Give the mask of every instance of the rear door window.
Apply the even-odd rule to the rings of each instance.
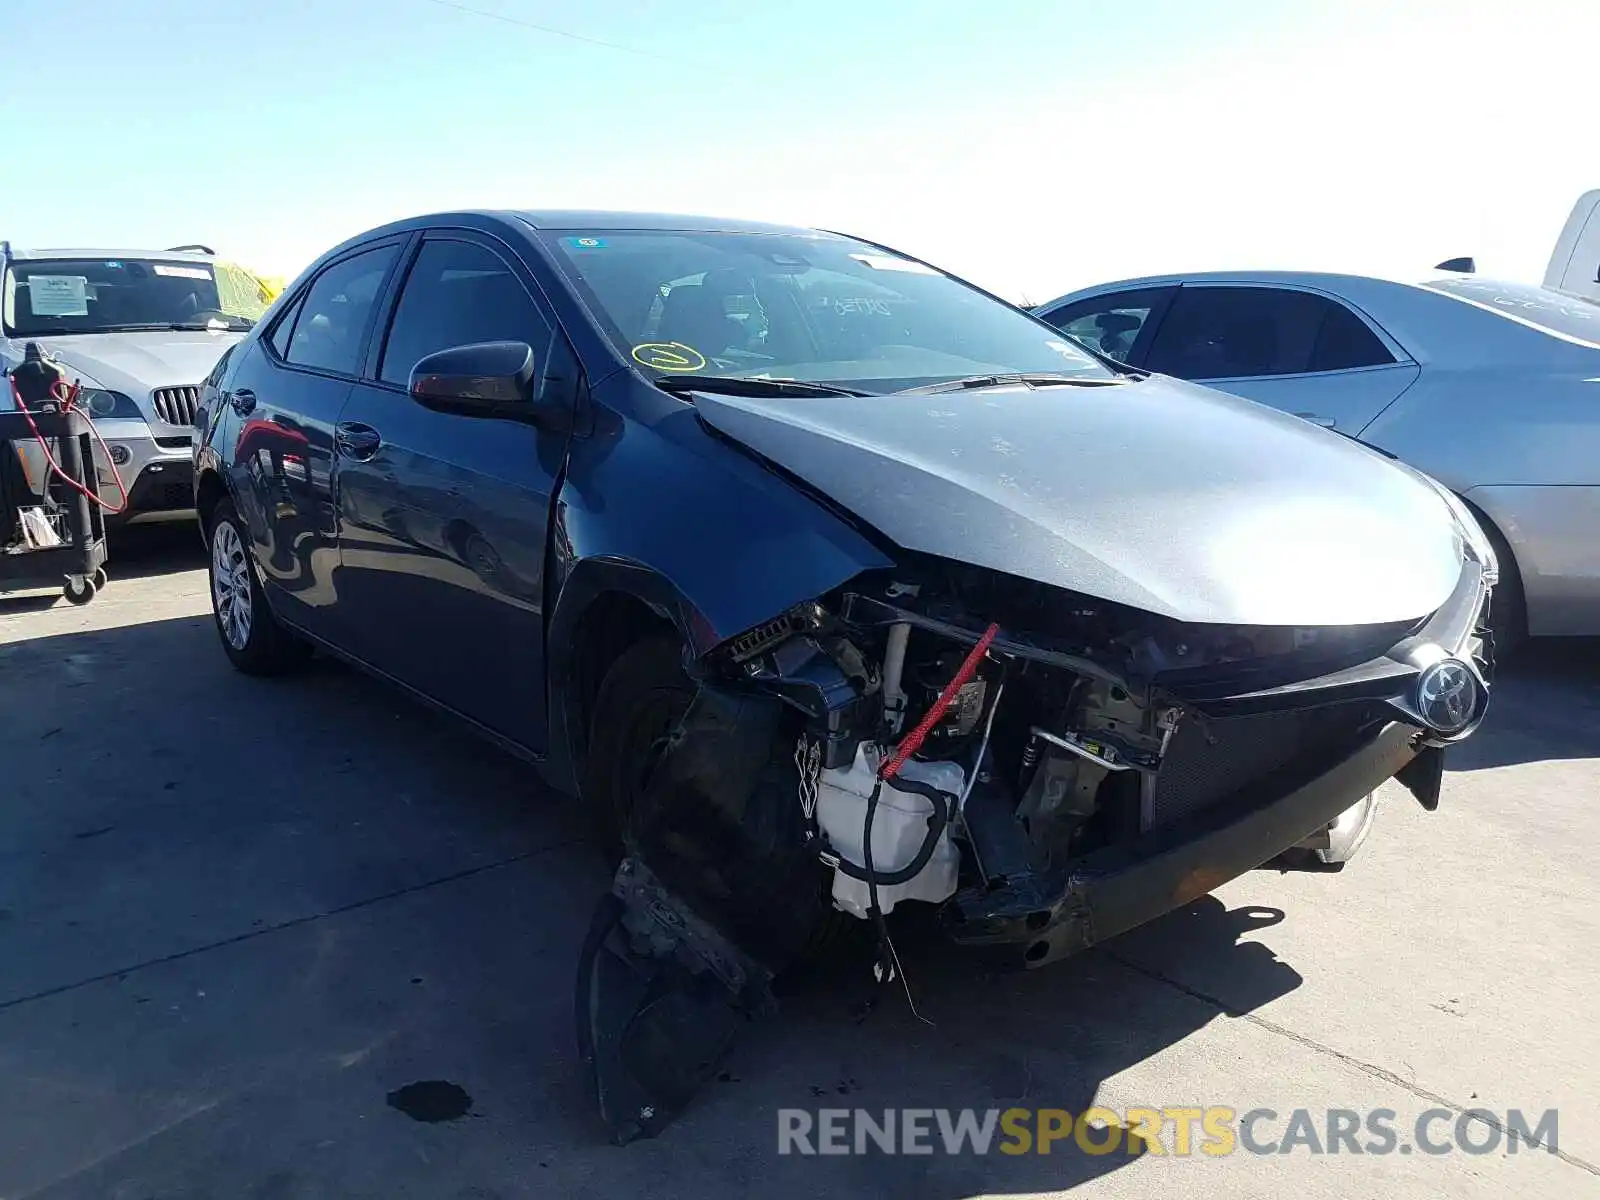
[[[1188,379],[1216,379],[1276,376],[1377,365],[1394,361],[1380,340],[1354,313],[1325,297],[1289,288],[1184,285],[1155,335],[1146,364],[1152,371]]]
[[[285,359],[292,364],[347,375],[357,374],[374,304],[397,254],[397,245],[386,245],[364,251],[330,265],[311,284],[289,339]]]

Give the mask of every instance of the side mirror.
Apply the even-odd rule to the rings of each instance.
[[[420,360],[410,372],[409,393],[419,403],[434,410],[466,415],[536,420],[531,390],[537,369],[532,348],[525,342],[506,341],[468,344],[436,352]]]

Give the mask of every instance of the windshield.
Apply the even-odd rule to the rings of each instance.
[[[562,231],[545,234],[549,247],[599,315],[618,350],[652,377],[663,381],[674,374],[794,380],[885,392],[987,374],[1046,373],[1101,380],[1116,378],[1112,372],[1051,328],[913,260],[836,235],[652,231]]]
[[[5,279],[4,326],[11,336],[40,336],[108,332],[130,329],[206,328],[214,326],[244,330],[260,314],[239,303],[230,287],[228,299],[221,298],[212,266],[206,262],[150,259],[31,259],[12,261]]]
[[[1505,315],[1533,325],[1569,340],[1575,339],[1600,348],[1600,304],[1572,294],[1529,285],[1468,278],[1436,280],[1424,285],[1432,290],[1456,296]]]

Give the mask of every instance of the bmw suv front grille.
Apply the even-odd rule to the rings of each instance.
[[[180,386],[155,389],[152,394],[153,403],[157,414],[162,420],[173,425],[188,426],[193,424],[201,388],[197,386]]]

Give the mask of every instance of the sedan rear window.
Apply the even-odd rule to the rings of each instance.
[[[1455,297],[1537,328],[1566,340],[1575,340],[1600,349],[1600,304],[1586,298],[1537,286],[1471,278],[1432,280],[1422,286],[1430,290]]]

